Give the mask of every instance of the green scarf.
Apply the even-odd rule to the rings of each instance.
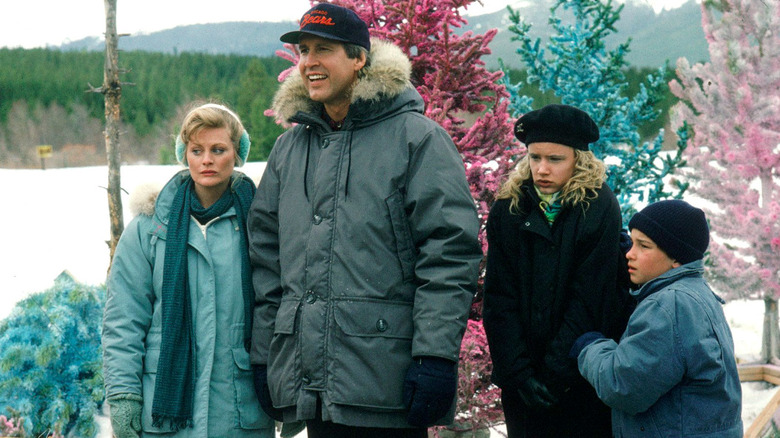
[[[551,194],[544,194],[540,192],[538,188],[534,186],[536,192],[540,199],[539,207],[545,216],[550,226],[552,226],[557,216],[561,210],[561,203],[559,197],[559,192]]]
[[[204,208],[196,196],[192,179],[188,176],[182,183],[174,197],[169,216],[165,253],[161,296],[162,304],[162,338],[152,410],[153,426],[160,427],[167,423],[172,431],[193,426],[193,397],[196,377],[196,361],[190,297],[188,286],[188,265],[187,260],[190,215],[203,224],[223,214],[233,206],[236,210],[241,238],[242,287],[245,319],[244,342],[246,347],[251,336],[252,301],[254,297],[251,280],[251,270],[248,253],[246,222],[248,210],[255,192],[255,185],[247,176],[232,177],[230,186],[210,208]]]

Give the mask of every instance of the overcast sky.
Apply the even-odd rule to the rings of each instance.
[[[310,6],[310,0],[117,0],[117,32],[135,34],[172,28],[180,25],[232,21],[297,21]],[[0,0],[0,47],[20,47],[29,48],[56,45],[90,36],[101,36],[105,30],[104,0]],[[465,14],[470,15],[492,12],[503,8],[508,4],[516,4],[519,0],[482,0],[483,7],[475,1]],[[677,7],[686,0],[640,0],[653,4],[657,11],[663,8]]]

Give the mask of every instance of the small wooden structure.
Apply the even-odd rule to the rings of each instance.
[[[754,381],[765,381],[780,386],[780,366],[769,364],[740,364],[738,367],[739,376],[741,382]],[[777,391],[769,402],[759,414],[745,432],[744,438],[761,438],[766,432],[767,426],[774,416],[780,406],[780,391]]]

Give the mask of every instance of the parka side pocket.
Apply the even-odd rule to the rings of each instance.
[[[153,426],[152,421],[152,409],[158,364],[160,353],[160,348],[148,348],[145,355],[142,381],[143,401],[142,424],[142,428],[144,432],[157,433],[163,433],[170,431],[166,428],[158,428]]]
[[[411,348],[414,331],[412,303],[406,302],[379,300],[348,299],[334,300],[334,316],[337,330],[333,330],[330,341],[329,392],[334,403],[360,407],[381,411],[401,411],[405,409],[402,398],[402,390],[405,373],[411,363]]]
[[[295,404],[297,390],[300,379],[300,360],[298,352],[298,342],[295,328],[297,323],[297,318],[300,301],[296,300],[282,300],[276,314],[274,332],[269,349],[268,364],[268,377],[269,387],[275,407],[287,407]]]
[[[412,237],[410,228],[404,207],[404,199],[403,194],[397,190],[385,200],[388,210],[395,239],[397,256],[401,266],[403,278],[404,281],[410,281],[414,279],[414,270],[416,258],[416,252]]]
[[[269,428],[273,426],[273,421],[269,416],[263,414],[254,391],[253,379],[249,355],[243,347],[232,348],[232,354],[235,365],[233,378],[235,402],[234,409],[237,414],[237,418],[238,426],[243,429],[252,429]]]
[[[142,428],[144,432],[157,433],[164,433],[170,431],[166,428],[157,428],[152,425],[152,408],[156,383],[156,378],[160,354],[161,342],[161,331],[158,327],[149,331],[145,344],[146,350],[143,363],[142,388],[143,405],[142,418]]]

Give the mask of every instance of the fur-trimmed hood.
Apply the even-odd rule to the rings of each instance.
[[[134,189],[130,194],[128,201],[128,206],[131,213],[132,217],[142,214],[150,217],[154,212],[155,202],[163,186],[159,183],[155,182],[150,182],[141,184]]]
[[[410,82],[411,70],[411,63],[408,57],[395,45],[388,41],[372,38],[371,43],[371,64],[365,71],[366,75],[358,81],[353,91],[350,111],[353,112],[353,106],[365,106],[370,107],[382,100],[398,96],[408,89],[413,88]],[[311,100],[298,69],[294,68],[289,76],[284,80],[276,94],[272,103],[272,109],[278,120],[284,123],[291,122],[294,116],[300,112],[314,114],[319,114],[322,104]]]
[[[156,212],[160,212],[163,217],[167,218],[169,205],[173,196],[181,183],[190,174],[186,168],[178,171],[167,183],[151,182],[142,183],[135,187],[130,194],[128,200],[128,207],[132,218],[141,214],[152,217]],[[238,178],[246,179],[252,182],[256,187],[260,179],[256,181],[251,179],[243,173],[235,169],[232,177],[234,181]],[[166,192],[168,196],[163,196],[165,203],[161,206],[157,205],[158,198],[162,192]]]

